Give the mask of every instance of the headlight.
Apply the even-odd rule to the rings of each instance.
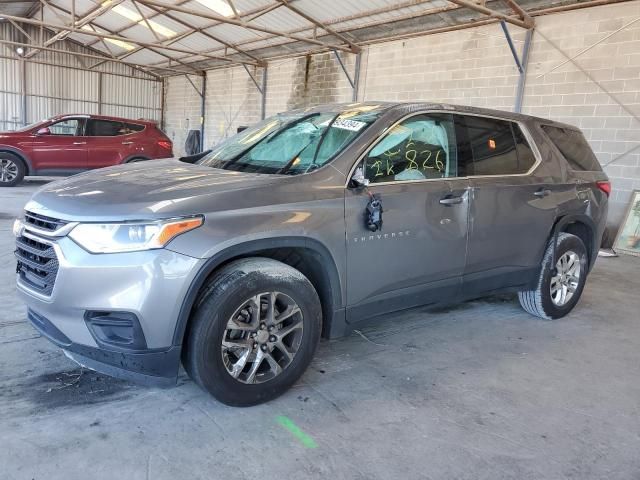
[[[201,226],[204,221],[202,217],[183,218],[149,222],[113,223],[90,223],[80,224],[73,229],[69,235],[80,246],[92,253],[109,253],[139,251],[162,248],[177,236]]]
[[[15,219],[13,226],[13,233],[15,237],[20,237],[22,234],[24,230],[24,223],[19,219]]]

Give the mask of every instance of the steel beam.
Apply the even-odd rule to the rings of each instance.
[[[123,64],[152,76],[158,79],[158,75],[144,69],[137,64],[132,63],[99,55],[76,52],[46,47],[41,47],[30,44],[0,39],[0,44],[27,47],[78,57],[96,59]],[[193,73],[179,70],[174,68],[156,67],[152,67],[152,69],[163,71],[168,71],[181,74],[188,73]],[[81,70],[90,71],[86,68]],[[36,63],[43,63],[41,62],[33,62]],[[66,68],[74,68],[72,67],[65,67]]]
[[[261,103],[261,119],[264,120],[266,115],[266,106],[267,84],[268,86],[267,79],[267,73],[268,71],[266,66],[264,66],[262,74],[262,85],[261,96],[262,94]]]
[[[311,38],[277,31],[272,29],[249,23],[245,21],[225,17],[221,15],[212,14],[179,6],[172,5],[154,0],[137,0],[144,5],[152,5],[161,8],[165,8],[177,12],[188,14],[194,16],[237,26],[256,31],[273,35],[316,45],[320,45],[327,48],[351,51],[350,47],[346,47],[341,45],[333,45]]]
[[[354,80],[352,100],[354,102],[358,102],[359,86],[360,73],[361,65],[361,59],[362,53],[360,52],[356,54],[355,65]]]
[[[203,73],[202,78],[201,103],[200,129],[200,152],[205,152],[205,129],[206,107],[206,97],[207,77],[206,72],[201,72]]]
[[[515,47],[506,23],[502,20],[500,23],[507,41],[509,47],[519,72],[521,75],[523,72],[523,66]]]
[[[220,38],[211,34],[204,29],[206,28],[194,28],[182,19],[173,15],[166,11],[164,12],[156,7],[148,5],[146,6],[159,14],[161,14],[182,25],[192,29],[188,36],[194,33],[199,33],[210,39],[223,45],[226,47],[234,50],[240,54],[244,55],[259,63],[262,62],[260,59],[231,44]]]
[[[98,113],[100,116],[103,112],[103,74],[102,72],[98,72],[98,107],[97,105],[98,111]]]
[[[526,31],[524,44],[521,55],[518,53],[508,29],[505,21],[501,20],[500,23],[517,68],[519,72],[519,76],[514,107],[515,112],[520,113],[522,109],[523,100],[527,71],[530,48],[534,29],[529,29]]]
[[[26,66],[26,60],[22,57],[20,61],[21,75],[21,119],[24,126],[28,125],[27,114],[27,89]]]
[[[71,12],[72,17],[71,19],[73,28],[82,27],[90,23],[107,11],[124,1],[125,0],[113,0],[110,2],[106,2],[89,12],[88,14],[81,18],[76,20],[75,12]],[[43,43],[43,46],[47,47],[67,37],[71,31],[64,28],[61,30],[52,37]],[[30,58],[38,53],[38,51],[30,51],[25,56],[25,58]]]
[[[533,28],[535,24],[534,18],[515,1],[517,0],[503,0],[513,11],[521,17],[523,21],[529,25],[528,28]]]
[[[295,6],[291,4],[288,0],[278,0],[280,3],[293,12],[315,25],[321,28],[330,34],[347,44],[351,49],[352,53],[357,53],[362,49],[352,41],[344,35],[338,32],[330,27],[324,23],[319,21],[311,16],[307,14]]]
[[[521,59],[522,70],[521,70],[518,82],[516,96],[514,112],[521,113],[523,104],[524,93],[529,60],[529,56],[534,29],[528,29],[526,33]]]
[[[518,26],[522,28],[529,28],[528,23],[522,20],[517,19],[510,16],[475,3],[471,1],[467,0],[447,0],[452,3],[474,10],[489,16],[503,20],[514,25]]]
[[[72,32],[99,38],[117,40],[123,42],[148,48],[155,47],[170,51],[192,55],[196,55],[211,59],[234,63],[232,59],[184,49],[166,45],[159,46],[150,42],[144,42],[126,37],[122,37],[117,35],[107,34],[86,30],[78,29],[74,27],[67,27],[63,25],[58,25],[47,22],[43,22],[38,20],[6,15],[1,15],[7,19],[11,19],[23,23],[40,26],[53,29],[64,29]]]

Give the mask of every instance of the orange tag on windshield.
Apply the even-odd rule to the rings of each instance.
[[[489,139],[488,141],[488,145],[490,149],[495,149],[496,147],[496,143],[494,139]]]

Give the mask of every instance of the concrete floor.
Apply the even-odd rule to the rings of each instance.
[[[418,479],[640,479],[640,258],[600,258],[588,282],[581,303],[568,318],[550,323],[527,315],[512,296],[496,297],[434,312],[418,311],[388,317],[387,321],[338,341],[322,342],[313,365],[298,384],[284,396],[268,404],[247,409],[235,409],[221,405],[198,389],[183,373],[177,387],[165,390],[145,388],[81,370],[25,322],[25,310],[15,296],[12,221],[41,181],[30,181],[15,189],[0,189],[0,371],[0,479],[251,479],[255,478]],[[284,415],[308,436],[301,439],[282,426]]]

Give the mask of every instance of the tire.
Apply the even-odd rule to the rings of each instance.
[[[149,159],[139,157],[135,157],[135,158],[130,159],[125,162],[126,164],[142,162],[142,161],[146,161]]]
[[[522,308],[530,314],[549,320],[557,319],[565,316],[575,307],[583,291],[588,271],[588,255],[584,244],[580,238],[574,235],[562,232],[558,234],[556,252],[556,266],[553,265],[553,238],[547,247],[542,263],[537,285],[534,290],[518,292],[518,296]],[[578,280],[570,273],[559,279],[555,274],[562,273],[561,263],[565,258],[568,271],[578,262]],[[572,254],[576,255],[575,262],[571,263]],[[552,295],[552,282],[556,291]],[[564,302],[562,295],[565,295]]]
[[[0,187],[12,187],[20,183],[23,179],[26,173],[25,163],[17,156],[8,152],[0,152]]]
[[[183,364],[190,377],[202,388],[223,403],[232,406],[249,406],[266,402],[279,396],[294,384],[304,372],[313,358],[321,333],[321,304],[314,287],[304,275],[297,270],[279,261],[257,257],[234,261],[224,267],[205,285],[196,304],[186,337]],[[277,313],[275,323],[264,328],[262,317],[269,308]],[[297,311],[293,305],[300,309],[277,326],[277,320]],[[269,343],[281,332],[285,336],[277,343]],[[263,330],[253,328],[257,317]],[[280,349],[295,350],[293,354],[285,355]],[[236,331],[235,326],[246,326],[247,331]],[[257,362],[258,355],[271,356]],[[253,344],[253,350],[244,346]],[[257,373],[252,369],[258,363]],[[227,347],[231,344],[244,347]],[[273,309],[266,304],[277,305]],[[260,304],[258,309],[251,307]]]

